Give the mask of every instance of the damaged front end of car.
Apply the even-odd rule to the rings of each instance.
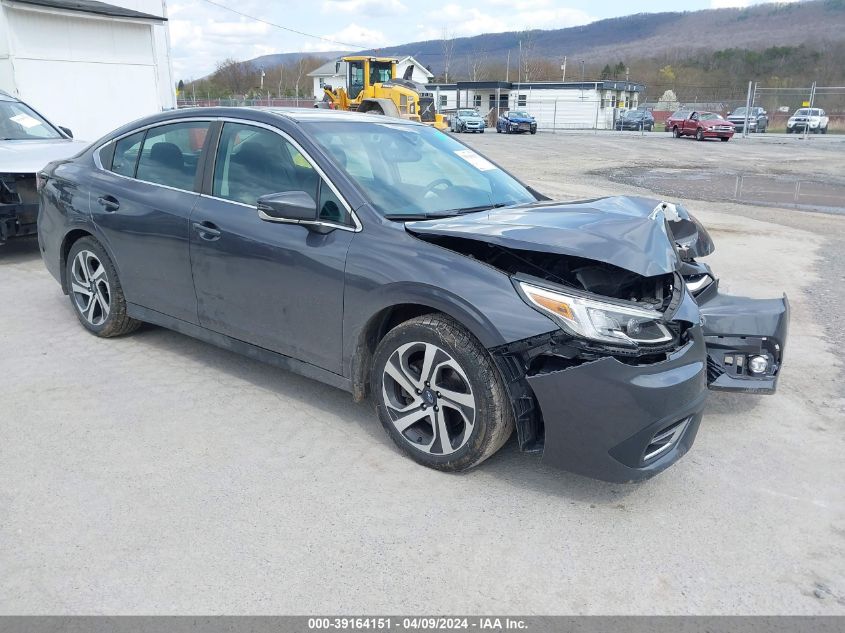
[[[36,189],[36,174],[0,173],[0,246],[9,238],[35,234],[38,209],[38,195]]]
[[[757,300],[719,294],[718,281],[708,266],[696,260],[713,252],[713,243],[705,229],[683,207],[639,198],[618,197],[567,204],[543,203],[493,211],[484,220],[464,218],[410,224],[407,229],[421,238],[494,267],[508,275],[517,293],[533,308],[549,317],[559,327],[551,332],[490,349],[511,397],[520,447],[528,452],[543,452],[543,460],[564,469],[611,481],[631,481],[651,476],[677,461],[692,445],[700,423],[708,388],[772,394],[782,363],[788,320],[787,299]]]

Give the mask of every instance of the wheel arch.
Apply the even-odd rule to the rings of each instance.
[[[59,252],[60,280],[62,290],[64,294],[68,294],[66,271],[67,259],[68,255],[74,244],[82,238],[89,237],[95,240],[106,252],[119,276],[120,276],[120,267],[110,248],[94,231],[89,228],[76,227],[69,230],[63,238]]]
[[[374,354],[379,343],[389,331],[402,323],[426,314],[440,314],[451,318],[477,338],[483,347],[488,349],[498,343],[497,337],[473,316],[456,306],[445,306],[442,302],[417,298],[407,300],[382,307],[368,318],[357,334],[351,361],[351,371],[352,391],[355,401],[361,401],[369,395],[369,377]]]

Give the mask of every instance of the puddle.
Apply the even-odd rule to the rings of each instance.
[[[728,200],[742,203],[841,214],[845,214],[845,188],[843,184],[801,179],[789,176],[773,176],[699,170],[665,169],[642,170],[632,168],[617,170],[607,175],[612,181],[643,187],[664,195],[718,201]]]

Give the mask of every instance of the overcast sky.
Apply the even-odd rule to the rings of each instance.
[[[268,53],[351,49],[355,47],[370,48],[443,37],[444,27],[451,35],[463,36],[531,28],[551,29],[581,25],[600,19],[636,13],[703,9],[712,7],[743,6],[758,2],[751,0],[651,0],[647,2],[611,0],[377,0],[214,0],[216,3],[285,27],[324,38],[320,39],[294,34],[261,22],[244,17],[205,0],[168,0],[174,74],[177,79],[199,78],[213,70],[217,61],[227,57],[246,60]]]

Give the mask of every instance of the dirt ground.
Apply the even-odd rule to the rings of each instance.
[[[514,441],[482,466],[461,476],[424,469],[397,453],[368,404],[355,405],[345,393],[152,326],[124,339],[99,340],[84,332],[30,240],[0,248],[0,370],[0,613],[115,614],[215,613],[812,614],[845,614],[845,396],[841,345],[845,286],[845,215],[738,203],[680,177],[670,199],[681,200],[707,225],[718,247],[709,259],[727,292],[763,298],[788,293],[793,317],[777,396],[712,395],[695,446],[680,462],[653,480],[632,485],[606,484],[548,468],[537,458],[520,454]],[[773,135],[706,143],[636,133],[488,134],[460,137],[544,192],[566,199],[618,194],[651,195],[625,174],[632,168],[735,173],[811,178],[836,185],[845,173],[845,136],[799,138]]]

